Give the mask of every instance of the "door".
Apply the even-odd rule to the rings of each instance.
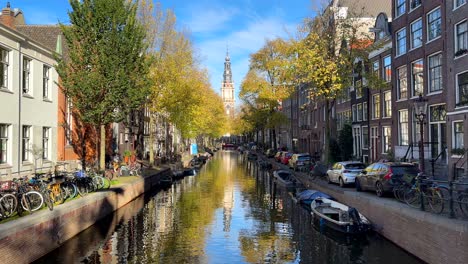
[[[372,169],[372,172],[367,179],[366,183],[369,189],[374,190],[375,190],[375,184],[381,172],[382,168],[383,165],[381,164],[375,163]]]
[[[364,174],[360,174],[359,181],[360,184],[367,189],[368,183],[368,178],[371,177],[372,177],[373,169],[374,164],[372,164],[365,168],[366,173]]]
[[[446,110],[445,105],[435,105],[430,107],[430,117],[429,121],[430,125],[429,131],[430,133],[429,137],[431,144],[430,143],[431,158],[435,158],[441,153],[442,158],[445,158],[445,154],[441,151],[445,150],[446,144]]]
[[[371,127],[371,132],[370,130],[371,135],[370,150],[370,161],[372,162],[378,159],[378,147],[379,146],[378,141],[378,127]]]

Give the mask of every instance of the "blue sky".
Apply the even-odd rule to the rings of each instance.
[[[293,33],[304,18],[312,16],[319,0],[161,0],[162,8],[167,9],[172,9],[176,15],[179,27],[190,28],[192,35],[192,39],[202,63],[209,71],[212,88],[219,93],[222,80],[222,76],[227,45],[229,45],[232,64],[233,77],[237,95],[241,83],[248,69],[249,63],[249,55],[261,48],[267,38],[272,39],[276,37],[288,37],[288,32]],[[67,24],[69,7],[68,0],[11,0],[11,7],[23,9],[27,24],[55,24],[58,20]],[[7,1],[0,0],[0,5],[5,6]]]

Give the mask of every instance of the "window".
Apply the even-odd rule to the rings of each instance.
[[[49,67],[45,65],[43,67],[43,98],[45,99],[49,99],[49,75],[50,67]]]
[[[8,77],[9,57],[9,52],[6,50],[0,48],[1,57],[0,66],[0,88],[8,88]]]
[[[397,17],[405,13],[406,9],[406,1],[404,0],[395,0],[396,2],[396,17]]]
[[[376,94],[372,96],[372,105],[373,103],[372,112],[372,117],[373,119],[377,119],[380,118],[380,95],[378,94]]]
[[[383,112],[382,116],[385,117],[391,117],[392,110],[391,103],[391,91],[387,91],[383,93],[384,101],[383,108]]]
[[[454,122],[453,125],[454,136],[453,137],[453,149],[463,149],[464,147],[464,133],[463,122],[459,121],[461,122]]]
[[[421,4],[422,0],[411,0],[410,5],[410,9],[412,10],[420,6],[421,6]]]
[[[50,132],[50,128],[48,127],[43,127],[42,147],[42,151],[43,153],[42,157],[45,161],[46,160],[49,158],[49,144]]]
[[[408,125],[408,110],[402,110],[400,111],[399,112],[399,144],[404,146],[408,145],[409,141],[409,137],[408,130],[409,132]]]
[[[363,148],[367,149],[369,146],[369,135],[368,128],[367,126],[363,126],[362,129],[362,136],[363,144]]]
[[[383,151],[384,153],[388,153],[391,149],[391,127],[389,126],[384,126],[382,127],[383,147]]]
[[[411,31],[410,36],[411,40],[410,44],[412,49],[419,47],[422,45],[422,38],[423,40],[422,31],[422,19],[420,18],[411,24]]]
[[[465,22],[460,23],[455,26],[455,56],[460,56],[467,53],[468,51],[468,20],[463,21]]]
[[[396,33],[396,45],[397,47],[396,52],[396,56],[399,56],[406,53],[406,28],[404,28]]]
[[[356,92],[356,98],[361,98],[363,93],[362,80],[357,80],[355,84]]]
[[[353,114],[352,118],[353,122],[357,121],[357,115],[356,108],[357,110],[356,105],[352,105],[352,116]]]
[[[441,53],[428,57],[429,88],[429,92],[433,92],[442,90],[442,55]]]
[[[399,100],[403,99],[407,99],[407,67],[405,66],[402,67],[397,69],[397,80],[398,98]]]
[[[466,0],[454,0],[454,9],[457,8],[466,3]]]
[[[379,61],[377,60],[378,61],[374,61],[372,65],[373,67],[372,69],[375,76],[377,77],[381,76],[379,74]]]
[[[418,143],[419,142],[421,137],[420,136],[420,131],[421,127],[419,121],[415,118],[413,118],[412,117],[413,122],[413,126],[412,137],[414,143]],[[415,113],[413,109],[413,117],[414,117]]]
[[[22,125],[22,161],[30,161],[29,156],[30,148],[29,150],[30,144],[30,134],[31,126]]]
[[[367,121],[368,109],[368,107],[367,102],[364,102],[363,105],[363,121]]]
[[[430,41],[440,36],[441,34],[441,14],[440,7],[433,11],[428,14],[427,22],[428,36],[428,41]]]
[[[31,60],[27,59],[28,58],[23,58],[23,73],[22,77],[23,77],[22,81],[22,85],[23,93],[28,94],[30,93],[30,68]]]
[[[9,125],[5,124],[0,124],[0,164],[4,164],[8,162],[8,146],[9,132],[8,134]]]
[[[362,104],[357,104],[357,121],[361,121],[363,120],[362,117],[363,112],[362,109],[363,111],[362,106]]]
[[[468,72],[463,72],[465,73],[458,74],[457,77],[457,82],[458,100],[457,105],[460,106],[464,106],[468,105]]]
[[[391,80],[391,58],[392,57],[388,56],[384,58],[383,65],[383,77],[385,81],[390,82]]]
[[[424,67],[422,58],[420,60],[413,62],[411,71],[412,77],[412,96],[419,96],[419,95],[424,93],[423,88],[424,77],[423,74],[423,67]]]

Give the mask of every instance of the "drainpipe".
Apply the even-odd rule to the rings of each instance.
[[[21,124],[21,119],[22,99],[22,78],[21,80],[22,74],[22,70],[21,51],[21,44],[20,44],[18,49],[19,55],[18,53],[19,63],[19,75],[18,73],[19,79],[19,85],[18,96],[19,100],[18,107],[18,146],[18,164],[17,169],[18,177],[20,176],[21,166],[21,147],[22,143],[21,136],[22,129]]]

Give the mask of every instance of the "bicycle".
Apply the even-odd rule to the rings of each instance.
[[[409,190],[404,193],[404,199],[406,203],[410,206],[414,208],[421,208],[422,206],[421,202],[425,203],[422,205],[429,205],[432,212],[439,214],[443,211],[444,207],[444,199],[440,190],[437,184],[433,183],[422,183],[420,179],[423,176],[417,175],[414,183]]]

